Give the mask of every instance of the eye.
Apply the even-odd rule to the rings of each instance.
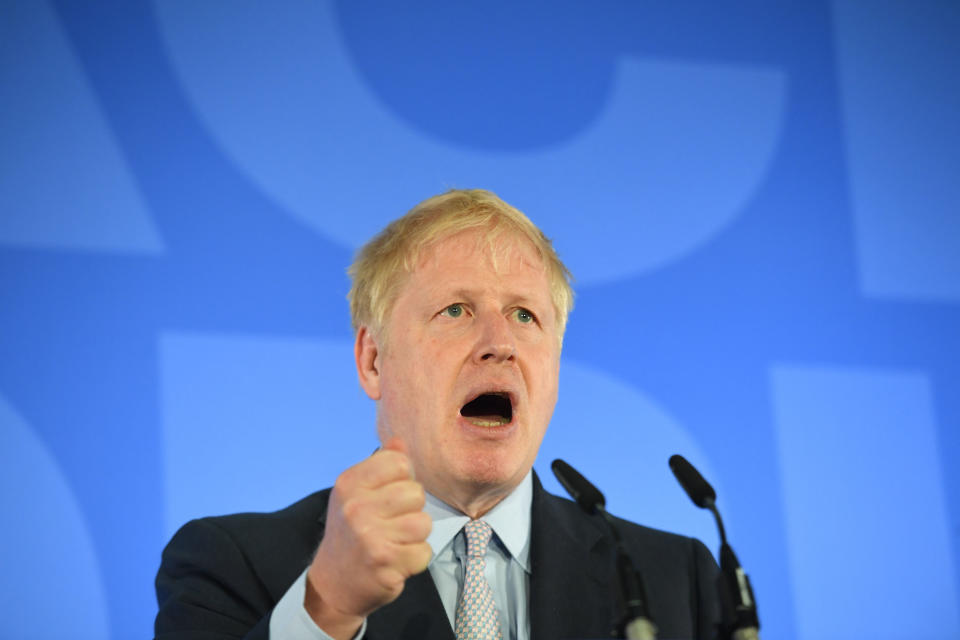
[[[527,324],[535,322],[536,318],[534,314],[528,310],[524,308],[519,308],[515,310],[514,314],[516,318],[520,323]]]
[[[453,318],[458,318],[462,316],[464,312],[463,305],[459,303],[454,304],[450,305],[443,310],[440,315],[444,315]]]

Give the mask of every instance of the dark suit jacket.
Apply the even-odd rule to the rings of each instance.
[[[182,527],[164,550],[156,581],[159,610],[154,626],[157,640],[202,640],[268,637],[270,612],[292,583],[308,565],[323,533],[329,489],[309,496],[281,511],[265,514],[243,514],[194,520]],[[614,596],[615,574],[612,546],[599,522],[581,512],[573,502],[548,494],[534,476],[531,540],[530,616],[531,640],[608,638],[615,616]],[[716,563],[701,542],[620,520],[619,524],[622,537],[645,583],[651,617],[659,628],[658,639],[714,639],[714,626],[720,615],[715,590]],[[369,615],[365,640],[454,640],[454,635],[429,572],[409,578],[399,599]]]

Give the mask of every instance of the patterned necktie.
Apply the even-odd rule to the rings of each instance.
[[[490,525],[483,521],[471,520],[464,527],[467,543],[467,559],[463,589],[456,611],[456,627],[455,631],[457,640],[502,640],[502,633],[492,589],[485,577],[485,555],[492,533]]]

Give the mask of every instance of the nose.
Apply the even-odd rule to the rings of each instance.
[[[511,329],[509,319],[498,313],[487,313],[480,318],[480,330],[475,352],[475,359],[478,363],[483,362],[493,363],[510,362],[516,360],[516,348],[515,337]]]

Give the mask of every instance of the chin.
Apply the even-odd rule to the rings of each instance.
[[[526,473],[526,469],[519,469],[520,465],[515,461],[504,460],[501,456],[480,454],[470,459],[461,476],[468,482],[478,487],[487,489],[502,488],[512,490],[514,485],[520,482]]]

